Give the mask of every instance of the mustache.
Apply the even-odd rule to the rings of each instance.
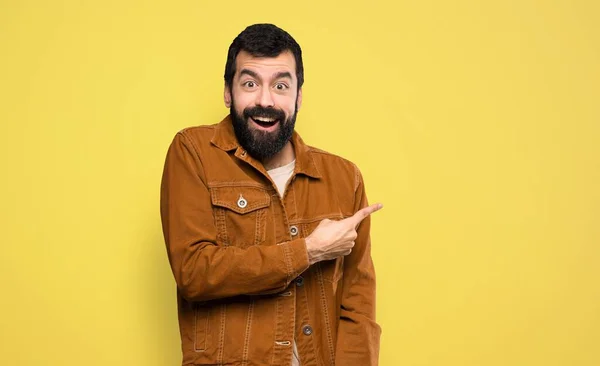
[[[285,114],[282,110],[273,108],[267,108],[260,106],[256,106],[252,107],[249,107],[243,110],[244,119],[260,117],[265,118],[270,118],[279,120],[283,122],[285,119]]]

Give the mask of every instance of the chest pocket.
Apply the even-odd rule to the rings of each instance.
[[[214,210],[215,222],[217,229],[217,241],[223,245],[231,245],[245,248],[253,245],[257,245],[265,241],[267,220],[267,216],[270,205],[270,197],[267,191],[258,187],[236,186],[230,187],[214,187],[210,189],[211,196],[211,200]]]

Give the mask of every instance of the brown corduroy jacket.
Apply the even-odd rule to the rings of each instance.
[[[363,366],[377,365],[381,330],[375,319],[375,273],[370,251],[370,217],[363,220],[357,230],[358,235],[351,255],[309,266],[305,239],[323,219],[342,220],[368,205],[361,173],[353,163],[305,144],[295,131],[292,139],[296,160],[295,169],[282,198],[261,163],[246,153],[238,143],[229,116],[218,124],[187,128],[176,134],[168,150],[161,185],[161,215],[168,256],[177,286],[179,322],[184,365],[291,365],[292,341],[296,341],[302,366],[314,365]]]

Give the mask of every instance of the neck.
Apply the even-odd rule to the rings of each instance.
[[[290,140],[278,153],[271,157],[262,161],[264,168],[268,170],[274,169],[288,164],[292,162],[295,158],[295,154],[293,146]]]

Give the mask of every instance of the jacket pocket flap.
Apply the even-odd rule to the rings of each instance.
[[[234,187],[214,187],[210,189],[211,195],[211,200],[213,205],[226,208],[239,214],[245,214],[255,210],[267,207],[270,205],[270,195],[263,189],[255,187]]]

